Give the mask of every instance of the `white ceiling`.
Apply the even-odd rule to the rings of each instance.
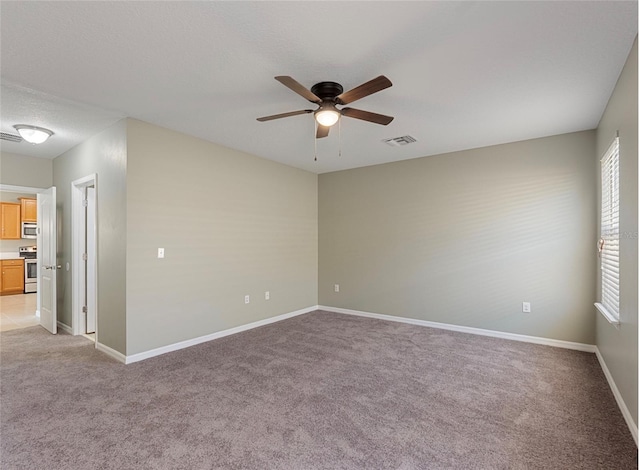
[[[29,2],[1,1],[1,131],[14,133],[13,124],[33,124],[52,129],[56,134],[45,144],[38,146],[1,142],[3,151],[52,159],[126,115],[286,164],[320,173],[594,128],[599,121],[637,33],[638,2],[223,2]],[[313,116],[309,114],[261,123],[255,118],[314,106],[273,79],[277,75],[290,75],[307,87],[324,80],[341,82],[346,91],[381,74],[393,81],[393,87],[356,102],[351,106],[396,117],[390,125],[382,126],[347,118],[342,119],[340,157],[337,127],[328,138],[317,140],[318,162],[314,162]],[[383,144],[381,140],[409,134],[418,141],[400,149]]]

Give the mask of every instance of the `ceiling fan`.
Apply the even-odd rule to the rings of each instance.
[[[303,114],[313,113],[318,124],[315,138],[322,138],[327,136],[331,127],[343,116],[358,119],[383,125],[387,125],[394,119],[393,117],[348,107],[338,109],[335,105],[345,105],[392,86],[391,80],[382,75],[344,93],[341,84],[329,81],[321,82],[316,84],[309,90],[290,76],[276,76],[275,79],[307,100],[318,105],[317,110],[307,109],[256,118],[261,122]]]

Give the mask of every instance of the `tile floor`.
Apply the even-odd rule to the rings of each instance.
[[[6,331],[33,326],[39,325],[39,318],[35,316],[36,306],[36,299],[37,295],[34,292],[29,294],[21,294],[0,296],[0,331]]]

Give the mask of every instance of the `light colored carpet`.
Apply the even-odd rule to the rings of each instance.
[[[560,469],[637,469],[637,450],[594,354],[324,312],[316,312],[126,366],[96,351],[87,339],[65,335],[51,336],[39,327],[1,333],[0,463],[2,469]]]

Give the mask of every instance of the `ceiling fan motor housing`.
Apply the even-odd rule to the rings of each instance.
[[[325,82],[321,82],[316,84],[311,88],[311,92],[324,101],[327,100],[333,101],[337,96],[343,93],[343,87],[339,84],[335,82],[327,81]]]

